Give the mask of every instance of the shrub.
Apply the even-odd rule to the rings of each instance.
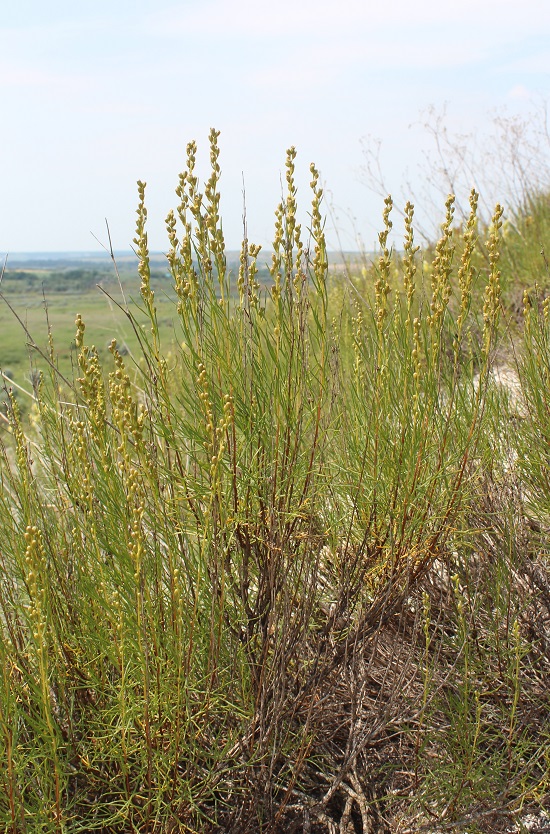
[[[129,307],[125,312],[141,343],[142,357],[133,368],[113,341],[111,369],[103,368],[79,315],[75,324],[79,374],[69,397],[54,373],[35,385],[35,438],[26,436],[14,396],[8,396],[12,446],[4,446],[0,472],[1,660],[5,673],[0,691],[0,820],[7,831],[222,831],[333,830],[384,822],[391,773],[381,778],[368,751],[392,736],[403,715],[412,716],[402,739],[416,738],[416,786],[422,784],[417,752],[426,747],[425,724],[442,683],[422,661],[431,645],[427,586],[465,543],[487,450],[486,434],[492,417],[490,372],[499,316],[498,250],[501,209],[497,206],[489,241],[490,267],[477,345],[471,302],[477,202],[473,193],[460,261],[454,262],[453,201],[448,199],[441,239],[435,249],[429,287],[418,282],[412,206],[408,206],[402,286],[391,291],[390,198],[386,201],[376,280],[370,298],[353,292],[340,310],[331,305],[318,173],[311,165],[312,206],[306,235],[298,221],[293,148],[286,159],[287,197],[277,208],[269,293],[257,281],[259,247],[244,239],[238,276],[228,273],[220,218],[217,132],[210,132],[211,175],[200,193],[192,142],[177,190],[180,205],[167,217],[168,261],[174,283],[180,348],[169,362],[163,354],[150,275],[143,182],[139,184],[137,234],[142,307],[150,326],[143,332]],[[463,664],[472,638],[457,579],[438,619],[453,618]],[[462,726],[469,726],[469,701],[462,701]],[[463,686],[468,687],[469,666],[462,666]]]

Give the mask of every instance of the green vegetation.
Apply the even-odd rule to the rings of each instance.
[[[71,375],[74,365],[74,318],[78,310],[86,319],[90,335],[102,359],[108,356],[108,346],[113,336],[132,353],[139,349],[139,344],[118,305],[122,300],[117,276],[108,264],[89,268],[79,267],[59,268],[55,263],[52,268],[43,266],[34,270],[7,267],[4,271],[0,288],[4,301],[0,310],[0,366],[3,371],[9,368],[16,383],[24,386],[29,380],[29,364],[46,371],[48,364],[43,354],[48,354],[48,323],[59,347],[56,353],[56,362],[62,375]],[[169,300],[174,294],[168,274],[157,268],[152,271],[152,284],[157,292],[157,301],[160,311],[159,316],[168,342],[170,338],[171,315],[162,318],[163,308],[172,308]],[[121,267],[119,277],[128,299],[139,299],[139,283],[135,277],[135,270],[125,264]],[[14,309],[28,331],[25,338],[21,325],[10,308]],[[21,407],[26,408],[25,400],[21,399]]]
[[[46,346],[44,372],[33,373],[26,421],[8,385],[0,470],[0,661],[5,672],[0,690],[0,818],[8,832],[323,832],[418,831],[423,826],[480,831],[546,799],[550,785],[548,575],[550,391],[550,308],[541,289],[526,294],[521,323],[511,332],[499,261],[504,243],[501,206],[486,230],[477,219],[477,194],[471,193],[469,219],[457,230],[449,197],[439,243],[422,256],[414,242],[413,206],[407,205],[404,248],[398,258],[389,249],[392,202],[386,199],[378,260],[345,283],[329,280],[318,173],[313,165],[307,234],[299,222],[292,148],[286,158],[287,199],[277,207],[269,289],[257,278],[259,248],[245,239],[237,274],[229,270],[219,215],[217,133],[210,134],[211,176],[200,193],[192,142],[177,191],[180,205],[167,219],[172,292],[162,309],[151,278],[143,186],[140,182],[136,248],[139,258],[139,310],[121,303],[117,313],[134,342],[127,357],[114,340],[107,355],[92,347],[84,315],[77,315],[73,375],[59,373],[53,341]],[[516,354],[517,387],[506,385],[494,361]],[[175,336],[166,346],[162,320],[170,306]]]
[[[72,377],[75,370],[74,318],[78,311],[85,318],[89,342],[96,347],[101,362],[109,361],[109,343],[115,337],[123,352],[130,355],[130,361],[138,361],[140,351],[139,340],[120,306],[128,304],[141,328],[147,327],[146,318],[139,313],[140,283],[137,274],[137,258],[126,256],[116,258],[114,266],[109,257],[97,258],[89,265],[82,259],[43,258],[31,269],[32,261],[19,261],[12,267],[8,264],[3,273],[0,286],[3,302],[0,306],[0,370],[7,372],[16,385],[28,389],[33,377],[31,367],[45,371],[48,367],[48,324],[56,343],[56,364],[61,375]],[[173,280],[167,268],[165,255],[151,255],[151,285],[155,291],[158,310],[158,324],[165,350],[171,350],[176,340]],[[227,258],[228,270],[238,272],[240,253],[230,252]],[[15,386],[14,390],[25,417],[29,404]],[[267,268],[262,265],[259,269],[259,280],[263,285],[270,278]],[[22,324],[28,332],[23,333]]]

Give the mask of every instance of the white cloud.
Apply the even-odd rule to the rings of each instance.
[[[543,74],[547,76],[548,81],[550,81],[550,50],[542,50],[534,54],[526,55],[506,63],[502,69],[507,72],[513,72],[529,74]]]
[[[47,90],[50,95],[54,90],[63,94],[74,93],[81,93],[87,88],[93,87],[93,78],[82,74],[54,72],[26,65],[22,61],[20,65],[0,60],[0,88],[29,88]]]
[[[325,34],[329,36],[353,31],[360,27],[367,32],[384,27],[386,40],[390,40],[392,32],[405,29],[422,36],[424,45],[428,45],[431,27],[446,26],[461,26],[471,35],[479,31],[486,40],[492,40],[497,32],[507,28],[515,35],[533,30],[533,21],[538,20],[539,32],[550,26],[550,18],[548,0],[523,0],[520,13],[515,3],[498,0],[463,0],[443,3],[439,0],[388,0],[384,3],[369,3],[364,0],[311,0],[279,0],[276,4],[269,0],[205,0],[198,6],[171,6],[145,16],[144,23],[151,34],[169,37],[192,36],[198,34],[218,35],[234,38],[296,37]]]
[[[516,84],[508,91],[508,98],[516,100],[534,100],[536,97],[534,93],[522,84]]]
[[[255,63],[251,72],[243,73],[250,87],[268,94],[273,90],[285,90],[292,99],[329,90],[341,97],[359,92],[368,85],[395,86],[393,81],[400,72],[403,76],[398,86],[404,91],[418,72],[430,72],[432,77],[428,85],[434,87],[448,79],[445,73],[478,66],[491,59],[491,47],[481,36],[469,35],[462,37],[461,33],[456,33],[444,43],[436,38],[426,41],[410,37],[406,32],[394,31],[390,40],[382,39],[375,32],[357,33],[351,32],[339,39],[319,42],[315,39],[289,43],[278,53],[266,52],[261,62]],[[419,91],[426,80],[417,79],[416,84]],[[384,81],[383,73],[391,73]],[[370,95],[377,92],[370,86]]]

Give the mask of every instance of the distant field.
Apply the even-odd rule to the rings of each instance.
[[[137,349],[137,338],[123,312],[117,305],[124,303],[114,269],[108,262],[75,261],[74,257],[64,263],[59,259],[52,261],[16,261],[6,269],[0,290],[3,297],[0,301],[0,369],[20,385],[27,387],[32,366],[44,369],[46,362],[32,343],[45,352],[48,342],[48,321],[52,329],[60,372],[69,377],[73,375],[75,320],[76,314],[80,313],[86,325],[87,343],[96,345],[101,358],[108,358],[108,346],[113,338],[131,354]],[[152,263],[152,285],[155,290],[159,316],[167,343],[173,341],[174,335],[172,320],[174,307],[168,303],[168,296],[172,295],[170,279],[160,260]],[[139,300],[139,281],[135,265],[125,259],[118,266],[124,293],[130,309],[137,310],[135,302]],[[164,305],[168,311],[165,319],[162,314]],[[30,340],[22,324],[27,328]]]
[[[86,325],[87,345],[96,345],[101,359],[109,363],[108,346],[113,338],[132,355],[137,349],[137,338],[127,318],[117,304],[124,304],[115,270],[108,255],[60,254],[17,255],[10,257],[0,287],[0,369],[18,384],[28,388],[31,366],[44,368],[46,364],[39,351],[31,347],[24,329],[14,313],[21,319],[37,346],[45,351],[48,343],[47,322],[51,324],[60,372],[73,377],[75,318],[79,312]],[[163,341],[167,350],[177,337],[177,321],[175,321],[174,292],[164,254],[151,254],[151,284],[154,291]],[[133,254],[124,253],[115,256],[125,297],[131,309],[136,313],[140,285],[137,269],[137,260]],[[227,253],[229,269],[236,273],[239,265],[239,252]],[[258,276],[264,282],[269,277],[265,264]],[[332,256],[331,261],[341,260],[341,256]]]
[[[47,363],[36,348],[31,347],[31,341],[45,352],[48,342],[48,321],[53,333],[59,370],[70,379],[73,375],[74,353],[75,317],[80,313],[86,325],[87,345],[96,345],[101,359],[109,363],[108,346],[113,338],[132,355],[138,349],[137,337],[122,309],[125,299],[130,309],[139,316],[139,277],[137,271],[137,259],[131,254],[116,255],[123,296],[114,267],[107,256],[90,256],[60,253],[49,255],[17,255],[11,258],[5,270],[0,289],[0,369],[18,384],[27,388],[32,367],[44,368]],[[163,340],[167,350],[177,337],[175,329],[172,280],[167,269],[166,257],[155,253],[151,258],[151,283],[154,290]],[[29,340],[22,323],[30,335]]]

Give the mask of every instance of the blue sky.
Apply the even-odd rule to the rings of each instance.
[[[427,109],[446,110],[449,131],[487,135],[496,114],[526,117],[548,99],[550,87],[550,3],[546,0],[387,0],[383,3],[360,0],[205,0],[174,3],[167,0],[70,0],[21,0],[3,8],[0,29],[0,112],[3,126],[0,138],[0,252],[98,249],[92,233],[106,240],[104,217],[108,219],[115,249],[127,249],[133,238],[137,179],[147,180],[150,247],[165,249],[164,217],[176,203],[174,189],[190,138],[199,142],[199,172],[207,174],[207,136],[211,125],[221,130],[222,215],[228,247],[238,248],[242,232],[242,193],[244,176],[249,238],[269,247],[287,146],[297,146],[301,206],[306,219],[310,161],[316,161],[326,185],[329,244],[337,246],[336,225],[344,248],[355,248],[356,232],[371,246],[379,223],[382,200],[364,184],[364,137],[380,138],[383,180],[397,197],[409,182],[413,197],[421,189],[423,159],[434,142],[422,125]]]

